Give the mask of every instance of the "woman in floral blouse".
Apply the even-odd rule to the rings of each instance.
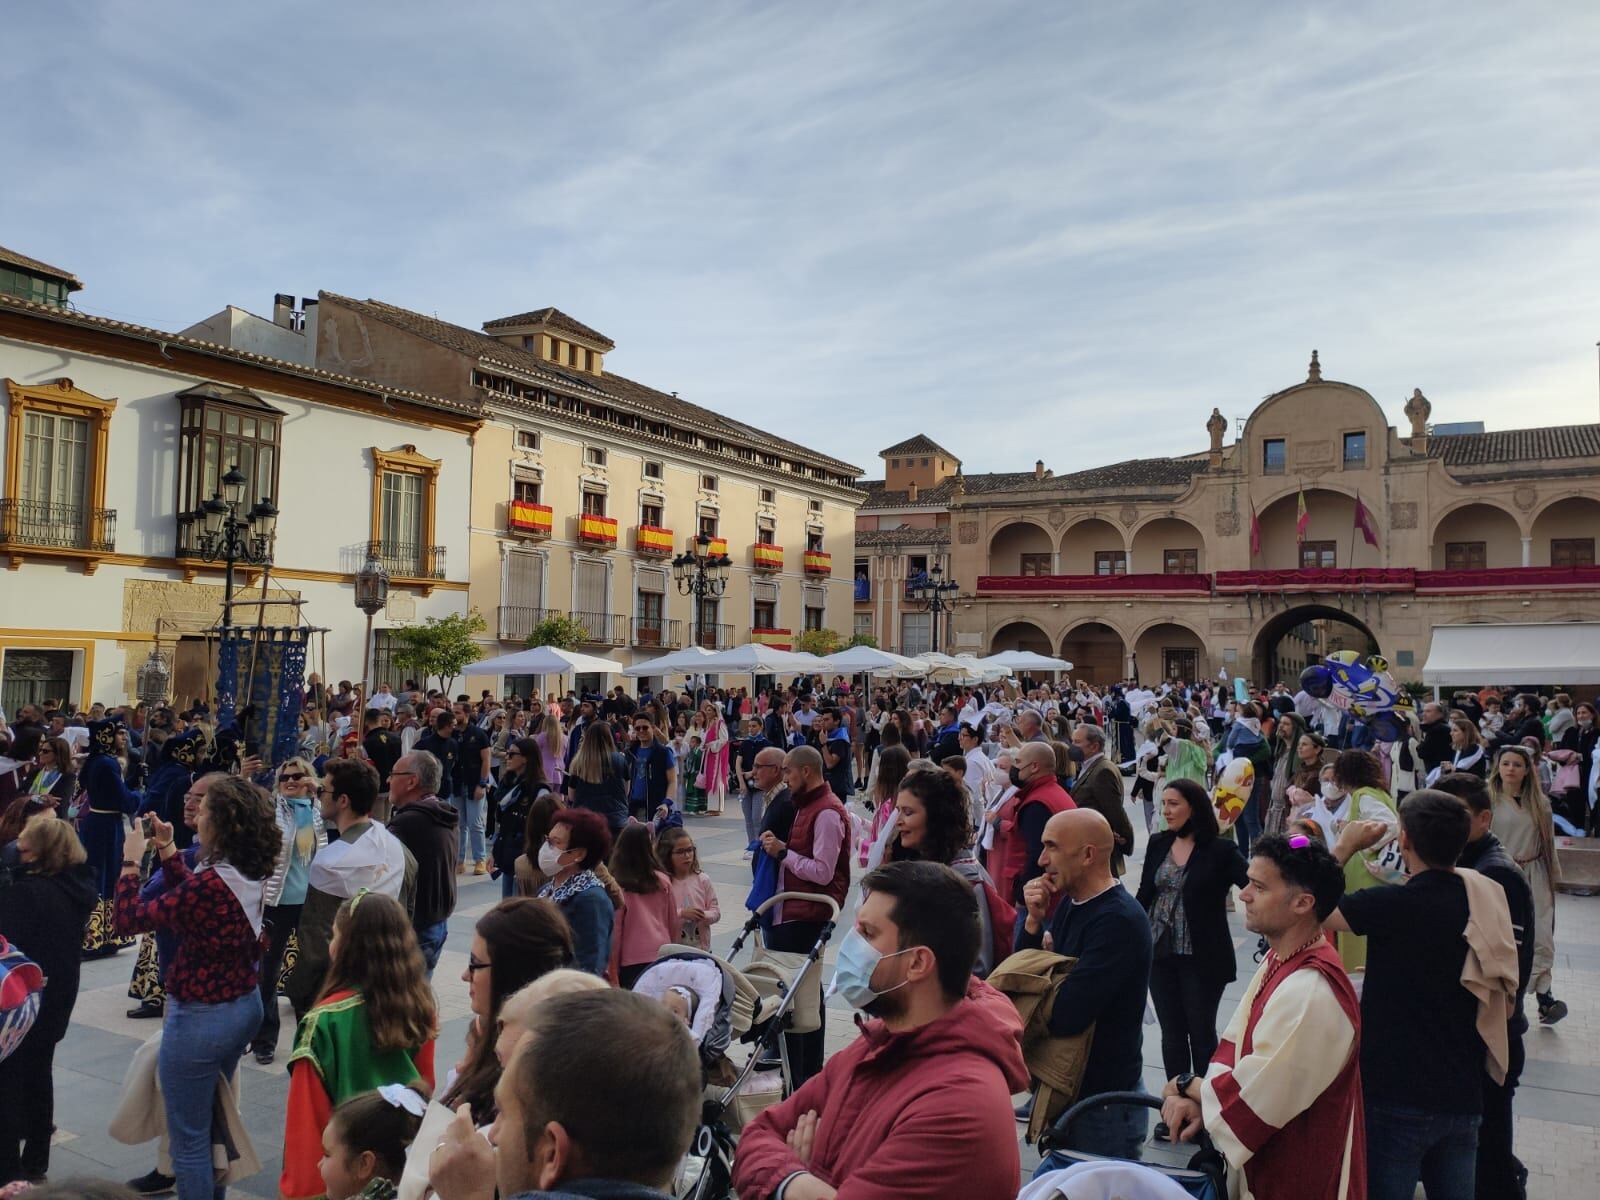
[[[150,843],[157,851],[169,888],[157,898],[141,901],[139,865],[146,848],[146,836],[137,822],[126,836],[115,894],[115,928],[121,937],[155,930],[176,935],[176,949],[165,979],[167,1000],[158,1068],[179,1200],[211,1200],[221,1192],[214,1184],[211,1144],[212,1104],[219,1080],[231,1078],[243,1050],[262,1019],[258,979],[266,881],[272,873],[281,842],[270,796],[246,780],[218,773],[209,777],[197,817],[198,862],[192,870],[177,851],[172,826],[152,813]]]

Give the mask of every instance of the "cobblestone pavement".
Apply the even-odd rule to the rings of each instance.
[[[1516,1101],[1518,1153],[1531,1169],[1530,1195],[1541,1200],[1591,1200],[1600,1174],[1600,898],[1559,897],[1555,991],[1570,1005],[1571,1015],[1555,1028],[1533,1027],[1527,1038],[1528,1064]],[[134,955],[128,950],[115,958],[86,964],[71,1030],[56,1056],[56,1140],[50,1174],[58,1179],[77,1174],[124,1179],[143,1174],[154,1165],[154,1146],[129,1147],[113,1141],[106,1132],[126,1066],[140,1042],[154,1032],[150,1022],[128,1020],[126,989]],[[277,1063],[263,1068],[247,1056],[242,1064],[242,1113],[264,1169],[231,1192],[272,1200],[281,1163],[283,1113],[288,1080],[284,1067],[294,1032],[286,1002]],[[499,900],[498,884],[485,877],[462,877],[458,906],[434,981],[440,1004],[442,1027],[437,1062],[448,1065],[461,1057],[469,1015],[463,973],[473,921]],[[717,885],[723,916],[714,933],[714,950],[725,953],[743,919],[749,872],[740,817],[732,815],[690,819],[703,867]],[[1219,1024],[1224,1023],[1249,976],[1254,942],[1233,915],[1241,979],[1225,993]],[[836,1001],[828,1011],[829,1054],[855,1036],[850,1012]],[[1158,1032],[1152,1024],[1145,1039],[1145,1084],[1153,1091],[1162,1085]],[[1038,1157],[1024,1146],[1024,1164],[1030,1171]],[[1129,877],[1137,880],[1138,856],[1129,866]]]

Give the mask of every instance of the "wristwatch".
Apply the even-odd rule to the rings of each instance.
[[[1191,1083],[1197,1079],[1196,1074],[1185,1072],[1176,1077],[1175,1085],[1178,1096],[1185,1099],[1194,1099],[1187,1095],[1187,1090]]]

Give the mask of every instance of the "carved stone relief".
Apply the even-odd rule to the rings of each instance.
[[[1418,520],[1418,506],[1416,502],[1407,501],[1391,503],[1390,514],[1390,525],[1393,530],[1408,530],[1417,528]]]
[[[1235,510],[1223,510],[1215,513],[1215,530],[1218,536],[1234,536],[1240,532],[1240,520],[1239,513]]]
[[[1120,510],[1119,514],[1119,518],[1122,524],[1126,527],[1130,527],[1137,519],[1138,513],[1134,505],[1123,505]]]
[[[958,523],[957,535],[959,543],[968,545],[977,543],[979,539],[979,525],[978,521],[964,520]]]
[[[1066,521],[1067,515],[1064,509],[1058,507],[1050,509],[1046,518],[1049,525],[1053,528],[1060,528]]]
[[[1535,488],[1529,485],[1523,485],[1516,488],[1513,494],[1513,501],[1517,507],[1525,512],[1531,510],[1537,501],[1537,492]]]
[[[1302,441],[1298,440],[1293,442],[1295,464],[1319,464],[1332,462],[1333,457],[1333,442],[1326,440]]]

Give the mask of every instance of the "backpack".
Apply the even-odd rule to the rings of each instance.
[[[0,1062],[18,1048],[33,1026],[39,1014],[45,978],[41,968],[0,936]]]
[[[1093,1038],[1094,1025],[1075,1036],[1054,1036],[1048,1024],[1061,986],[1078,960],[1036,948],[1016,952],[994,967],[986,982],[1010,998],[1023,1024],[1022,1053],[1030,1075],[1035,1081],[1032,1110],[1025,1137],[1031,1143],[1077,1099]]]

